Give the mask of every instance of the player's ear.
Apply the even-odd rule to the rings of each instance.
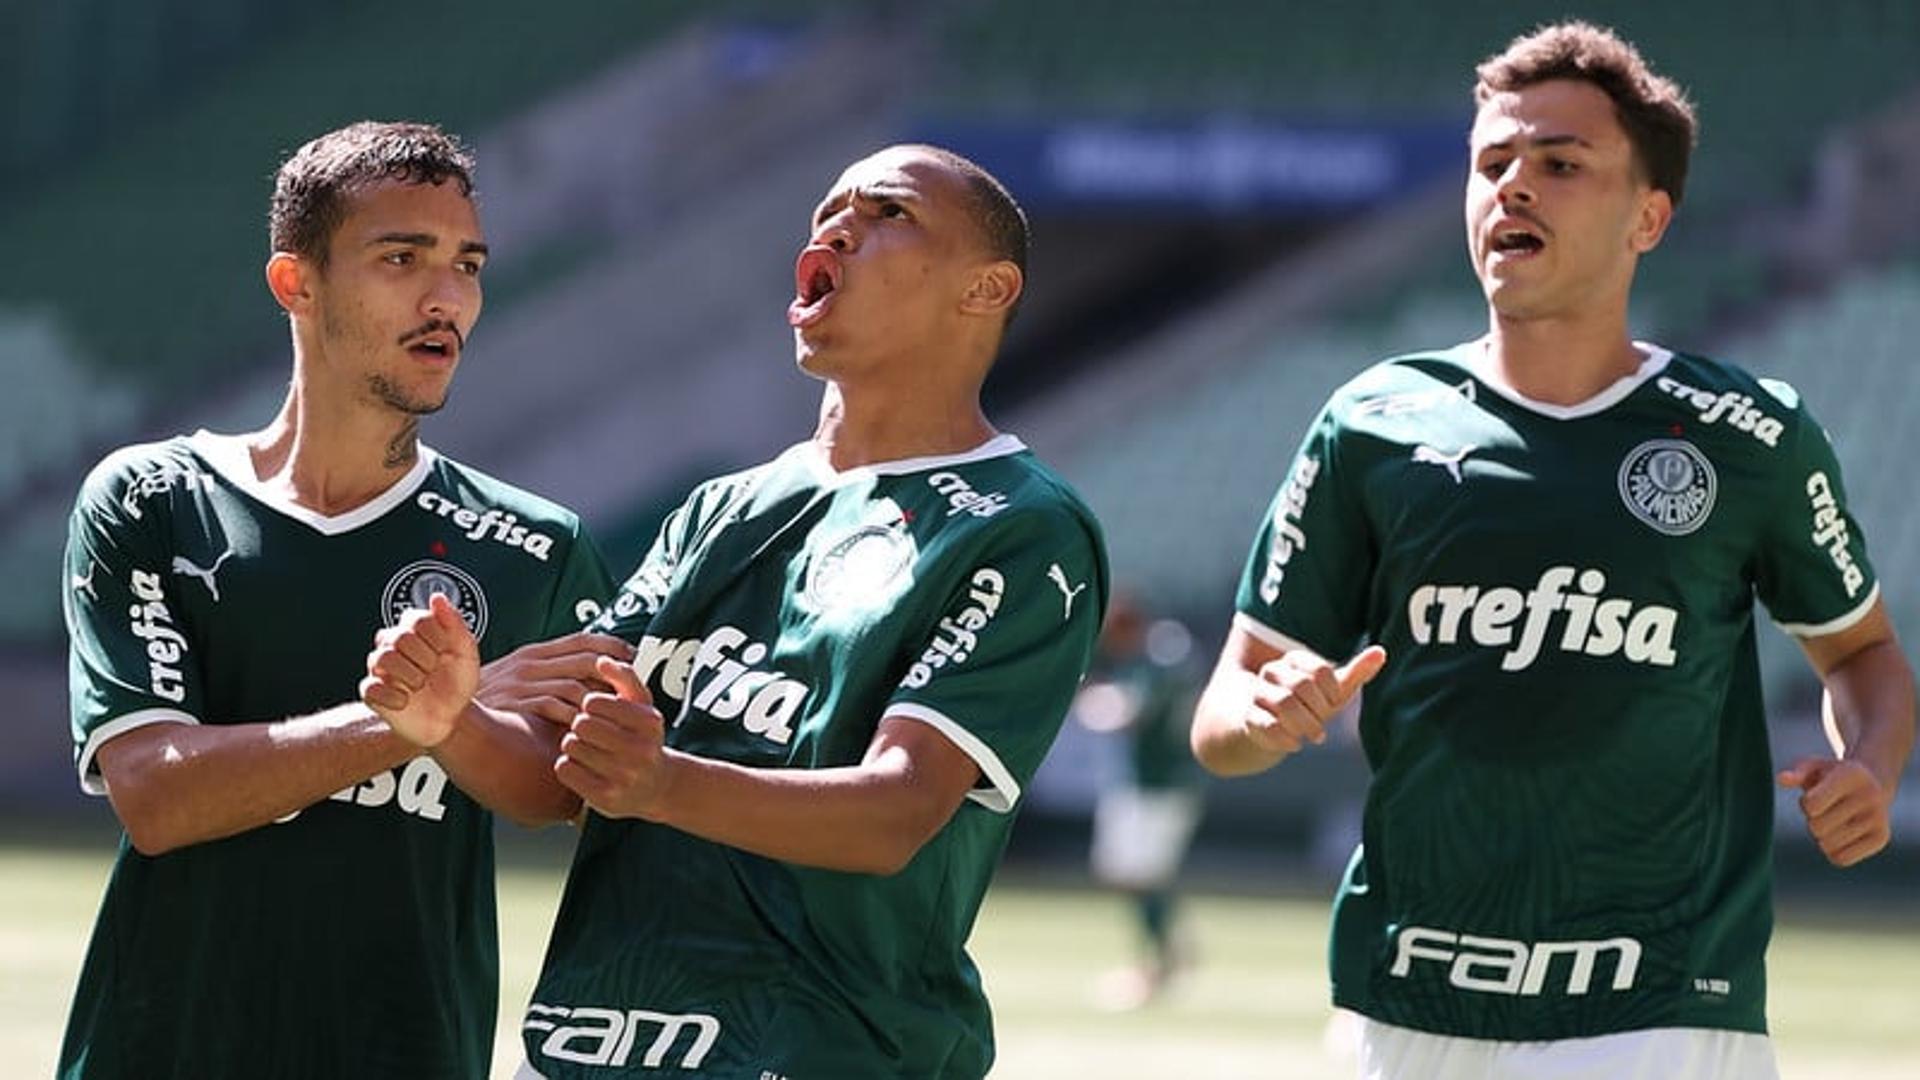
[[[1011,261],[999,260],[984,265],[976,271],[962,298],[961,310],[968,315],[998,315],[1004,313],[1018,301],[1024,286],[1024,277],[1018,266]]]
[[[265,267],[265,276],[268,287],[278,304],[290,314],[302,313],[312,306],[314,267],[305,259],[290,252],[274,252]]]
[[[1629,238],[1630,247],[1637,254],[1644,255],[1658,246],[1673,216],[1674,209],[1671,197],[1665,190],[1650,188],[1641,195],[1634,228]]]

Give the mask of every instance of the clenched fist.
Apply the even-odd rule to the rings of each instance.
[[[379,631],[367,662],[368,675],[360,682],[360,699],[377,713],[401,737],[423,749],[432,749],[450,736],[481,681],[478,645],[455,606],[442,594],[433,595],[429,610],[409,609],[394,627]]]

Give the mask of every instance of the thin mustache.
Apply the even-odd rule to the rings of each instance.
[[[400,336],[396,342],[403,347],[414,339],[443,330],[452,333],[460,350],[464,351],[464,338],[457,326],[448,321],[435,319]]]
[[[1501,215],[1502,217],[1522,220],[1530,224],[1544,235],[1549,232],[1544,223],[1525,209],[1517,208],[1503,209]]]

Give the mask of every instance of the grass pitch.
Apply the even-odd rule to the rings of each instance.
[[[1127,958],[1132,931],[1120,901],[1100,894],[1006,885],[993,890],[972,943],[996,1011],[1000,1058],[994,1080],[1054,1080],[1071,1075],[1107,1078],[1347,1078],[1353,1075],[1328,1024],[1322,964],[1326,909],[1322,899],[1197,897],[1185,914],[1197,946],[1199,965],[1167,998],[1144,1010],[1112,1014],[1096,1005],[1094,990],[1101,973]],[[1782,1074],[1791,1080],[1910,1080],[1920,1072],[1920,912],[1910,908],[1869,918],[1791,909],[1781,917],[1771,956],[1771,1011]],[[72,989],[111,855],[99,848],[0,847],[0,1058],[9,1076],[50,1076]],[[503,984],[495,1078],[509,1078],[517,1061],[517,1023],[540,959],[563,870],[545,865],[503,867],[500,889]]]

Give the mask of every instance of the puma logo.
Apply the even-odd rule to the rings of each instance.
[[[1478,447],[1473,444],[1468,444],[1451,455],[1445,454],[1429,445],[1422,444],[1415,447],[1412,456],[1413,462],[1439,466],[1445,469],[1457,485],[1464,481],[1461,466],[1466,456]]]
[[[1063,621],[1070,618],[1073,603],[1079,592],[1083,591],[1088,587],[1086,582],[1072,587],[1059,563],[1054,563],[1049,566],[1048,576],[1062,592],[1064,599]]]
[[[172,561],[173,573],[201,579],[209,590],[211,597],[216,604],[221,600],[215,576],[223,562],[234,553],[230,545],[219,557],[210,568],[203,568],[182,556],[175,556]]]
[[[90,560],[85,575],[73,574],[70,578],[70,585],[77,592],[83,592],[97,603],[99,598],[93,584],[93,579],[98,568],[98,563]]]

